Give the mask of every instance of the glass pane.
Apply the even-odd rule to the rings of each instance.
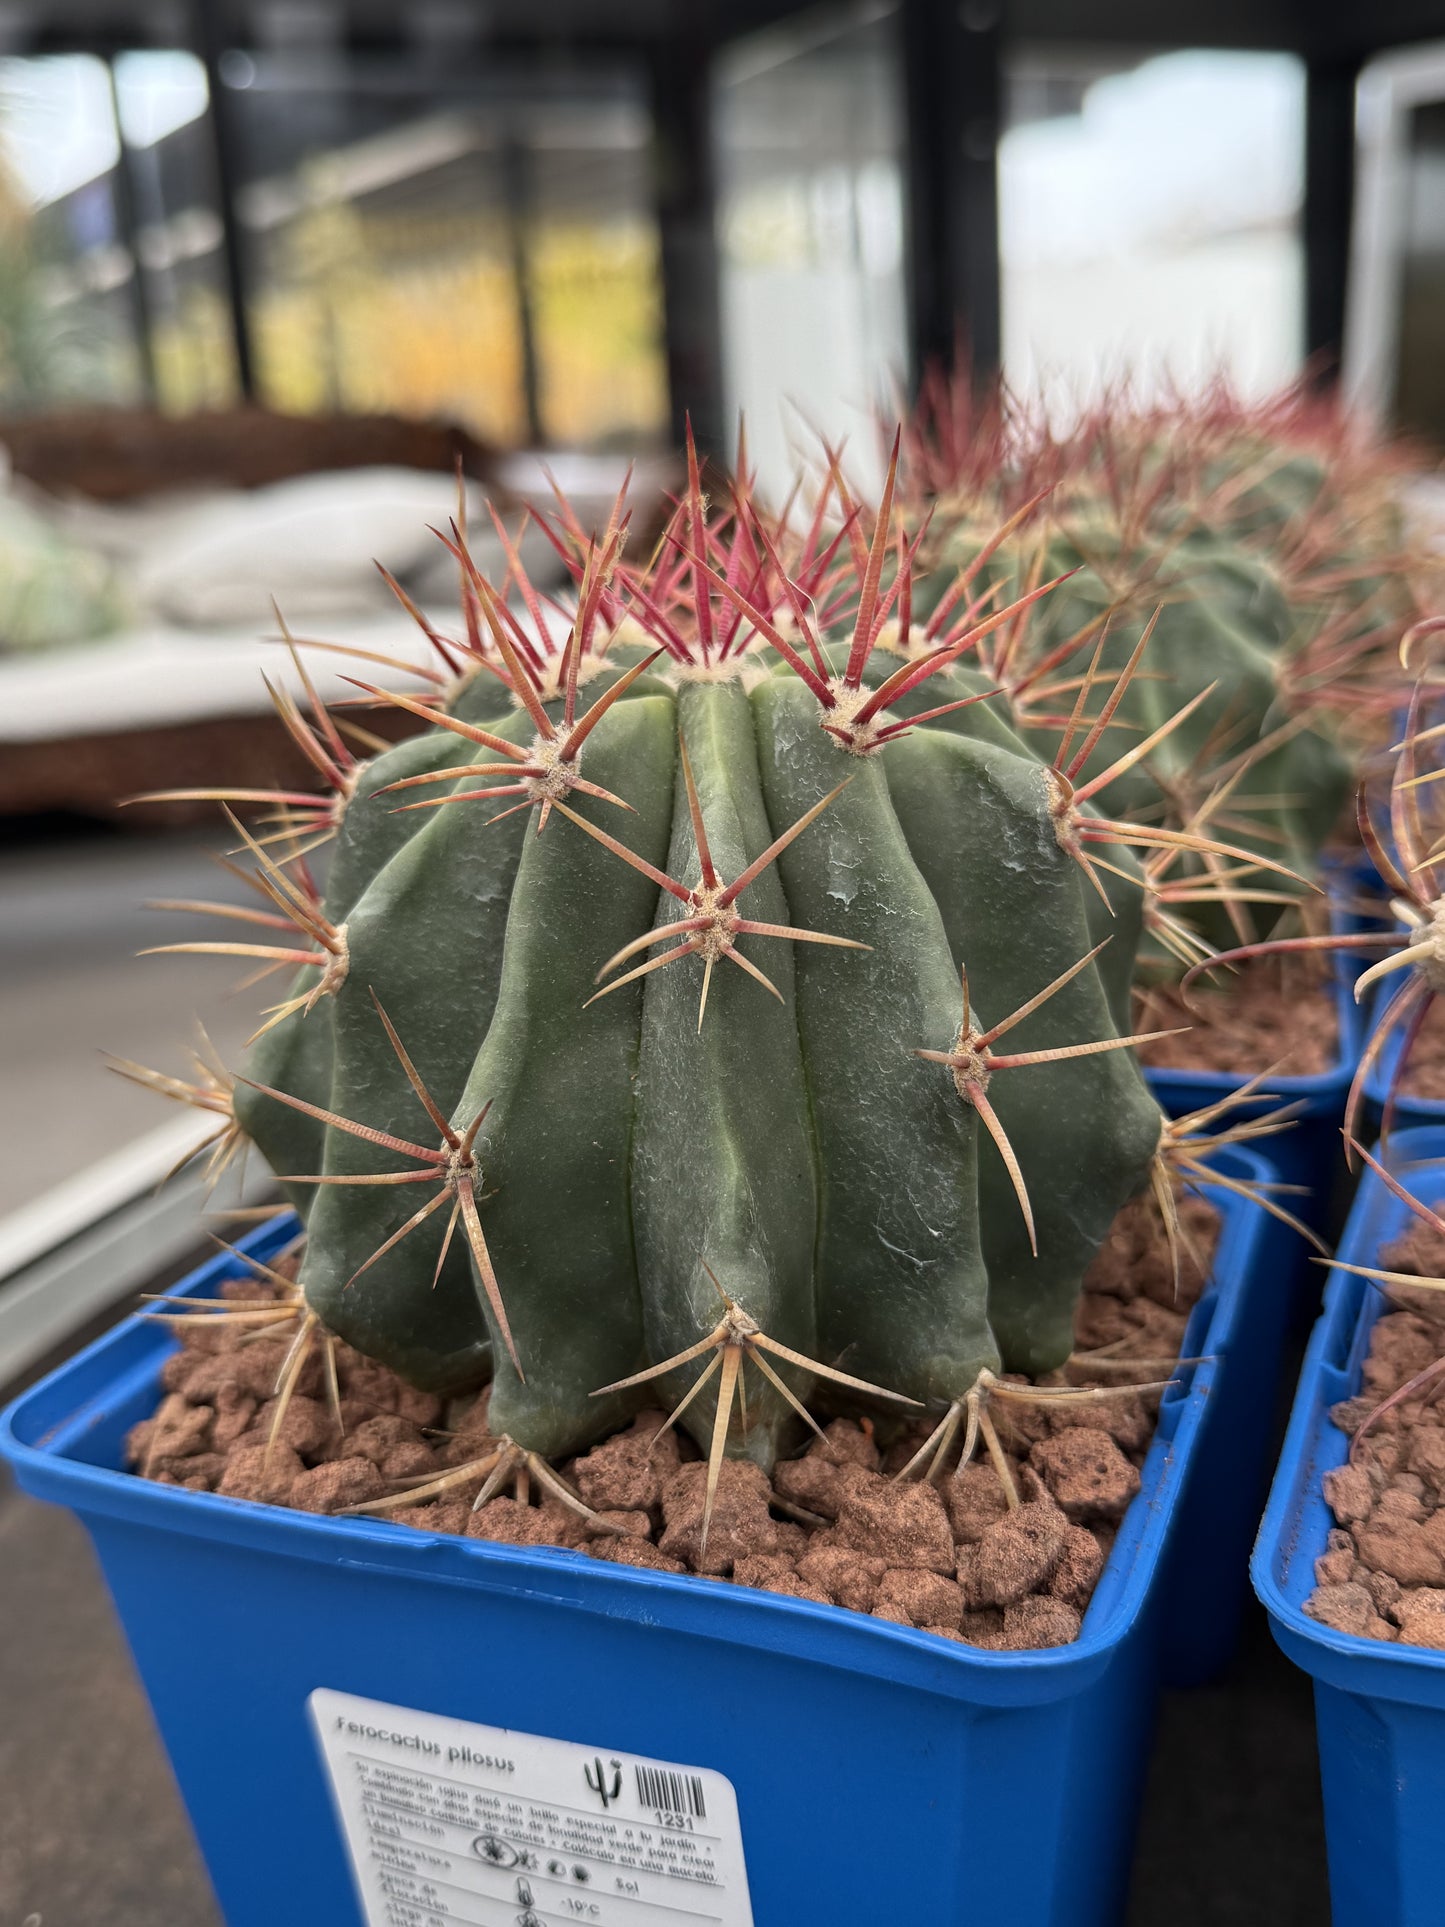
[[[526,269],[538,352],[541,423],[550,440],[590,446],[612,441],[630,447],[663,434],[668,414],[658,237],[651,211],[650,122],[640,103],[623,100],[590,108],[575,104],[539,110],[526,121],[524,163]]]
[[[804,33],[760,35],[733,48],[721,61],[715,101],[725,372],[729,407],[746,415],[750,449],[764,488],[776,497],[786,489],[794,467],[793,447],[807,435],[803,417],[833,437],[850,436],[850,466],[876,481],[879,453],[870,411],[891,400],[907,366],[902,207],[900,77],[894,19],[874,9],[838,15]]]
[[[649,130],[629,82],[607,76],[539,98],[499,72],[458,80],[453,89],[344,58],[325,64],[231,59],[246,179],[238,205],[251,250],[251,299],[260,385],[267,401],[296,410],[382,410],[459,420],[487,439],[514,446],[542,435],[586,444],[616,433],[633,439],[657,430],[665,415],[655,233],[645,175]],[[535,422],[528,396],[528,355],[535,373]]]
[[[135,223],[158,402],[176,413],[232,403],[238,394],[234,350],[226,291],[207,84],[203,64],[183,49],[122,53],[115,61],[116,101]]]
[[[109,74],[104,63],[88,55],[0,60],[0,409],[14,413],[84,402],[136,403],[145,397],[144,365],[137,332],[132,259],[124,243],[116,189],[119,144]]]
[[[1120,65],[1115,55],[1016,53],[1007,71],[1007,128],[999,149],[999,184],[1005,372],[1014,387],[1067,406],[1126,376],[1145,395],[1172,380],[1189,388],[1222,371],[1247,394],[1271,390],[1298,373],[1302,353],[1302,259],[1298,217],[1303,189],[1304,69],[1293,56],[1184,51]]]
[[[1399,356],[1394,414],[1398,425],[1445,444],[1445,267],[1445,102],[1433,101],[1415,108],[1408,118],[1406,183],[1401,278]]]

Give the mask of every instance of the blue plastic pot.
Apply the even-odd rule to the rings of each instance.
[[[1222,1242],[1215,1266],[1221,1300],[1210,1324],[1208,1346],[1218,1361],[1211,1386],[1206,1455],[1185,1496],[1183,1519],[1171,1543],[1165,1579],[1166,1606],[1161,1626],[1160,1667],[1162,1684],[1171,1688],[1194,1687],[1215,1678],[1234,1656],[1248,1592],[1248,1558],[1271,1471],[1271,1444],[1287,1339],[1296,1314],[1303,1242],[1295,1232],[1256,1206],[1243,1207],[1251,1234],[1242,1289],[1232,1290],[1223,1282],[1236,1260],[1231,1246]],[[1223,1174],[1267,1182],[1278,1177],[1276,1168],[1261,1157],[1235,1149],[1213,1160]]]
[[[1334,1269],[1326,1287],[1324,1309],[1308,1347],[1288,1434],[1254,1555],[1251,1575],[1280,1647],[1313,1678],[1334,1927],[1440,1927],[1445,1905],[1445,1654],[1344,1635],[1321,1626],[1302,1612],[1332,1521],[1322,1495],[1322,1476],[1347,1458],[1348,1440],[1329,1420],[1330,1406],[1357,1392],[1374,1322],[1387,1305],[1382,1294],[1356,1275]],[[1344,1262],[1368,1264],[1407,1228],[1411,1213],[1369,1169],[1364,1175],[1339,1253]],[[1409,1175],[1410,1187],[1437,1209],[1445,1200],[1445,1128],[1404,1131],[1390,1141],[1390,1164],[1399,1172],[1423,1159],[1437,1162]]]
[[[1237,1483],[1236,1441],[1221,1425],[1270,1221],[1257,1208],[1221,1193],[1225,1221],[1213,1283],[1190,1319],[1185,1355],[1211,1354],[1167,1394],[1142,1479],[1076,1643],[1050,1651],[993,1655],[837,1609],[716,1583],[601,1564],[570,1552],[509,1548],[374,1520],[324,1518],[148,1483],[120,1470],[124,1432],[153,1408],[170,1338],[157,1323],[132,1318],[28,1392],[0,1418],[0,1446],[26,1491],[73,1508],[90,1530],[230,1927],[357,1927],[362,1918],[306,1704],[316,1688],[512,1730],[722,1772],[735,1788],[755,1927],[879,1927],[880,1922],[1008,1920],[1016,1927],[1101,1927],[1119,1917],[1161,1666],[1162,1628],[1178,1606],[1170,1554],[1202,1479]],[[239,1267],[220,1256],[178,1288],[205,1297]],[[1221,1547],[1205,1572],[1217,1600],[1236,1586]],[[248,1241],[262,1258],[287,1235],[283,1226]],[[1230,1153],[1231,1172],[1264,1176],[1259,1160]]]

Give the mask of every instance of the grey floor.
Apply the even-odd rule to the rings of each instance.
[[[0,1927],[219,1927],[219,1919],[86,1540],[70,1517],[33,1503],[0,1482]],[[133,957],[141,945],[196,933],[195,919],[146,914],[136,906],[144,897],[234,895],[237,889],[207,860],[217,838],[77,835],[60,826],[44,836],[0,835],[0,1048],[5,1154],[0,1160],[0,1215],[166,1115],[166,1106],[102,1071],[100,1049],[180,1070],[190,1024],[201,1015],[223,1053],[231,1053],[251,1027],[254,999],[226,996],[239,970],[224,960]],[[1328,1917],[1309,1683],[1274,1650],[1260,1614],[1251,1615],[1237,1662],[1217,1685],[1166,1699],[1152,1764],[1126,1927],[1321,1927]]]

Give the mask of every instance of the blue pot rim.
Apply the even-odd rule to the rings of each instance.
[[[616,1565],[563,1549],[510,1547],[377,1519],[332,1517],[157,1484],[79,1456],[89,1433],[127,1403],[154,1392],[159,1366],[177,1344],[157,1321],[134,1314],[16,1399],[0,1416],[0,1456],[8,1460],[22,1489],[95,1520],[210,1540],[246,1552],[331,1563],[441,1584],[528,1594],[575,1611],[641,1621],[659,1631],[767,1649],[949,1698],[1001,1707],[1040,1704],[1074,1695],[1102,1673],[1145,1610],[1183,1494],[1220,1359],[1226,1353],[1264,1228],[1263,1210],[1225,1190],[1206,1188],[1223,1217],[1213,1273],[1185,1331],[1181,1354],[1198,1359],[1165,1395],[1137,1497],[1128,1509],[1078,1639],[1068,1646],[1028,1652],[992,1653],[839,1608],[701,1578]],[[168,1296],[212,1296],[220,1283],[245,1271],[239,1260],[222,1253],[179,1282]],[[1217,1155],[1220,1174],[1268,1183],[1274,1167],[1250,1150],[1234,1147]],[[291,1237],[294,1221],[262,1227],[242,1241],[238,1249],[262,1260]]]
[[[1373,1327],[1390,1303],[1368,1280],[1331,1266],[1322,1309],[1305,1355],[1287,1434],[1251,1562],[1251,1579],[1280,1644],[1305,1671],[1343,1689],[1377,1698],[1445,1707],[1445,1652],[1346,1634],[1320,1624],[1303,1612],[1303,1602],[1314,1586],[1313,1562],[1323,1552],[1332,1519],[1322,1497],[1322,1476],[1346,1460],[1349,1441],[1329,1419],[1330,1406],[1357,1393]],[[1367,1166],[1336,1256],[1343,1263],[1369,1266],[1412,1220],[1408,1209]],[[1388,1142],[1388,1161],[1378,1145],[1373,1153],[1428,1203],[1445,1204],[1445,1126],[1431,1125],[1395,1133]]]
[[[1300,1105],[1299,1116],[1308,1117],[1330,1114],[1340,1109],[1357,1070],[1365,1040],[1363,1017],[1353,995],[1353,973],[1346,964],[1332,972],[1330,980],[1336,1008],[1338,1028],[1335,1063],[1327,1071],[1306,1075],[1273,1075],[1268,1080],[1268,1092],[1260,1091],[1239,1114],[1267,1111],[1287,1102]],[[1198,1108],[1234,1091],[1250,1080],[1248,1073],[1220,1070],[1146,1067],[1145,1078],[1156,1098],[1177,1114],[1187,1108]]]

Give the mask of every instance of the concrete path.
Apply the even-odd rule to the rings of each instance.
[[[0,1815],[0,1922],[6,1927],[222,1927],[167,1764],[83,1530],[69,1515],[20,1497],[7,1482],[0,1492]]]

